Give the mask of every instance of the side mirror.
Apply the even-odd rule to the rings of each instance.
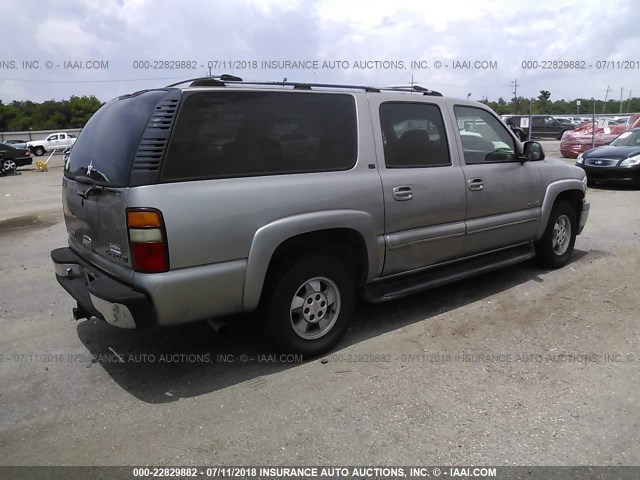
[[[542,146],[539,142],[531,141],[524,142],[523,153],[519,158],[522,163],[529,161],[533,161],[544,160],[545,156]]]

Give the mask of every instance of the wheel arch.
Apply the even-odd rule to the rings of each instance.
[[[554,206],[561,200],[566,200],[575,209],[576,219],[580,219],[586,188],[582,181],[577,179],[567,179],[554,182],[547,187],[541,211],[541,215],[536,236],[537,241],[542,238]]]
[[[365,212],[352,210],[336,210],[309,213],[283,218],[261,227],[254,236],[247,261],[243,298],[243,309],[252,310],[258,306],[267,277],[277,263],[289,255],[305,251],[329,251],[337,255],[344,255],[355,270],[357,282],[362,284],[380,274],[384,258],[384,238],[377,235],[371,215]],[[346,245],[344,250],[337,247]]]

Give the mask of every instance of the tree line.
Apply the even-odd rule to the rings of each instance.
[[[487,105],[500,115],[509,114],[528,114],[531,109],[532,114],[568,115],[577,116],[592,116],[594,109],[594,99],[581,98],[567,101],[563,99],[550,101],[551,91],[541,90],[537,98],[533,99],[522,97],[513,98],[508,102],[501,96],[497,101],[481,100],[481,102]],[[596,115],[608,114],[640,113],[640,97],[627,98],[618,99],[600,100],[595,100],[595,109]],[[580,102],[579,108],[576,101]]]
[[[52,130],[75,128],[82,128],[89,119],[100,107],[103,103],[94,96],[73,96],[69,99],[60,101],[51,100],[40,103],[29,101],[14,101],[5,105],[0,99],[0,131]]]

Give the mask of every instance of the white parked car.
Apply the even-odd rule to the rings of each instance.
[[[76,140],[76,136],[62,132],[58,132],[50,135],[45,140],[36,140],[28,142],[29,149],[37,156],[42,156],[45,152],[52,151],[63,151],[72,146]]]

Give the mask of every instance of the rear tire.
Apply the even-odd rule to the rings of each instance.
[[[15,173],[17,169],[17,165],[15,161],[10,159],[7,159],[2,161],[2,166],[1,170],[7,175],[11,175]]]
[[[336,257],[328,255],[315,255],[307,257],[300,257],[280,267],[270,276],[271,280],[265,292],[263,311],[266,317],[266,330],[271,341],[281,352],[302,354],[306,357],[315,357],[333,348],[345,334],[355,306],[355,288],[352,273],[348,267]]]
[[[577,227],[576,224],[576,212],[566,200],[559,200],[552,210],[546,229],[541,239],[536,245],[536,260],[538,264],[546,268],[556,269],[562,267],[567,264],[573,252],[576,236]]]

